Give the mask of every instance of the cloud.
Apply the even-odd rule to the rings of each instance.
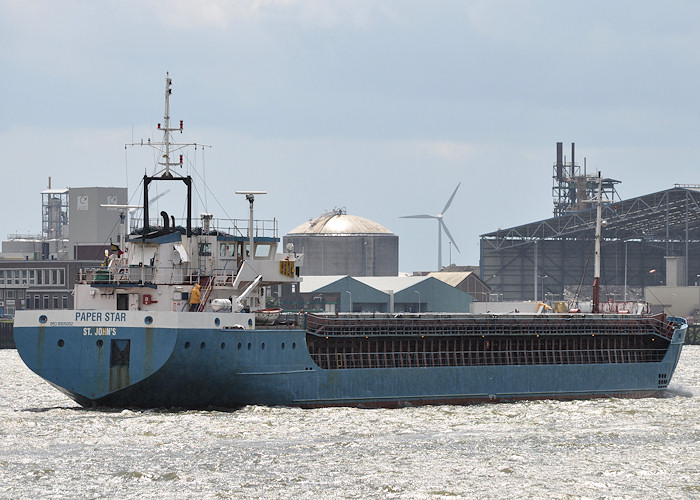
[[[173,0],[168,3],[168,7],[164,8],[161,0],[151,0],[138,3],[145,7],[166,25],[180,29],[199,29],[203,27],[228,28],[247,23],[262,23],[268,21],[283,21],[309,28],[328,28],[340,26],[365,27],[375,22],[377,16],[385,19],[395,16],[391,5],[364,0],[339,0],[331,2],[320,0],[207,0],[195,2],[187,0]]]
[[[475,146],[471,144],[462,143],[447,141],[432,141],[419,143],[420,147],[423,148],[431,154],[438,158],[454,162],[461,162],[465,163],[472,159],[476,150]]]

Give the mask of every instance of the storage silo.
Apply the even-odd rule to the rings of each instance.
[[[283,239],[285,248],[291,242],[294,246],[295,251],[304,254],[304,264],[300,274],[310,276],[346,275],[355,276],[396,276],[398,272],[398,236],[378,223],[356,215],[348,215],[344,209],[337,209],[304,223],[291,230]]]

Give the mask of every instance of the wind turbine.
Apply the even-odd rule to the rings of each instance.
[[[451,204],[461,183],[461,181],[455,189],[443,209],[439,214],[435,215],[424,214],[418,215],[403,216],[400,218],[428,218],[437,219],[438,223],[438,271],[442,270],[442,231],[444,231],[459,253],[458,246],[446,226],[443,220],[444,214]]]

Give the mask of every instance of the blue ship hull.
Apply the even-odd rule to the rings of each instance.
[[[17,316],[15,328],[15,340],[19,354],[28,367],[81,405],[126,408],[236,408],[248,405],[276,405],[306,407],[342,406],[385,407],[432,404],[460,404],[528,399],[572,399],[602,397],[636,397],[659,396],[665,392],[680,356],[686,325],[680,325],[674,331],[663,356],[654,362],[479,366],[451,366],[379,368],[323,369],[314,361],[307,346],[307,332],[303,329],[237,329],[226,316],[213,313],[159,313],[127,312],[119,321],[101,320],[83,322],[70,312],[52,314],[26,311]]]

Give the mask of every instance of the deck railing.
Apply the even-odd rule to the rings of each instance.
[[[225,233],[234,236],[248,238],[249,219],[235,219],[213,218],[209,220],[209,231]],[[254,237],[265,237],[278,238],[278,223],[277,219],[255,219],[253,225]],[[138,218],[134,217],[130,219],[130,229],[132,234],[143,229],[143,218]],[[162,219],[149,217],[149,224],[151,228],[161,228],[163,223]],[[187,227],[186,219],[175,219],[175,225],[182,227]],[[193,226],[201,226],[201,221],[193,218]]]
[[[150,267],[126,266],[110,266],[112,267],[80,268],[77,273],[77,282],[98,285],[112,285],[140,283],[167,284],[193,284],[201,281],[201,275],[199,269],[190,269],[185,271],[181,268],[163,267],[154,268]],[[232,285],[236,275],[236,269],[217,268],[211,272],[211,282],[214,287]]]
[[[324,336],[369,336],[398,335],[420,336],[429,335],[447,336],[462,335],[620,335],[646,334],[651,333],[670,339],[673,334],[673,324],[665,320],[665,315],[647,316],[613,315],[562,315],[556,314],[512,316],[435,314],[428,317],[408,314],[402,315],[346,315],[328,316],[308,314],[306,324],[307,331]]]

